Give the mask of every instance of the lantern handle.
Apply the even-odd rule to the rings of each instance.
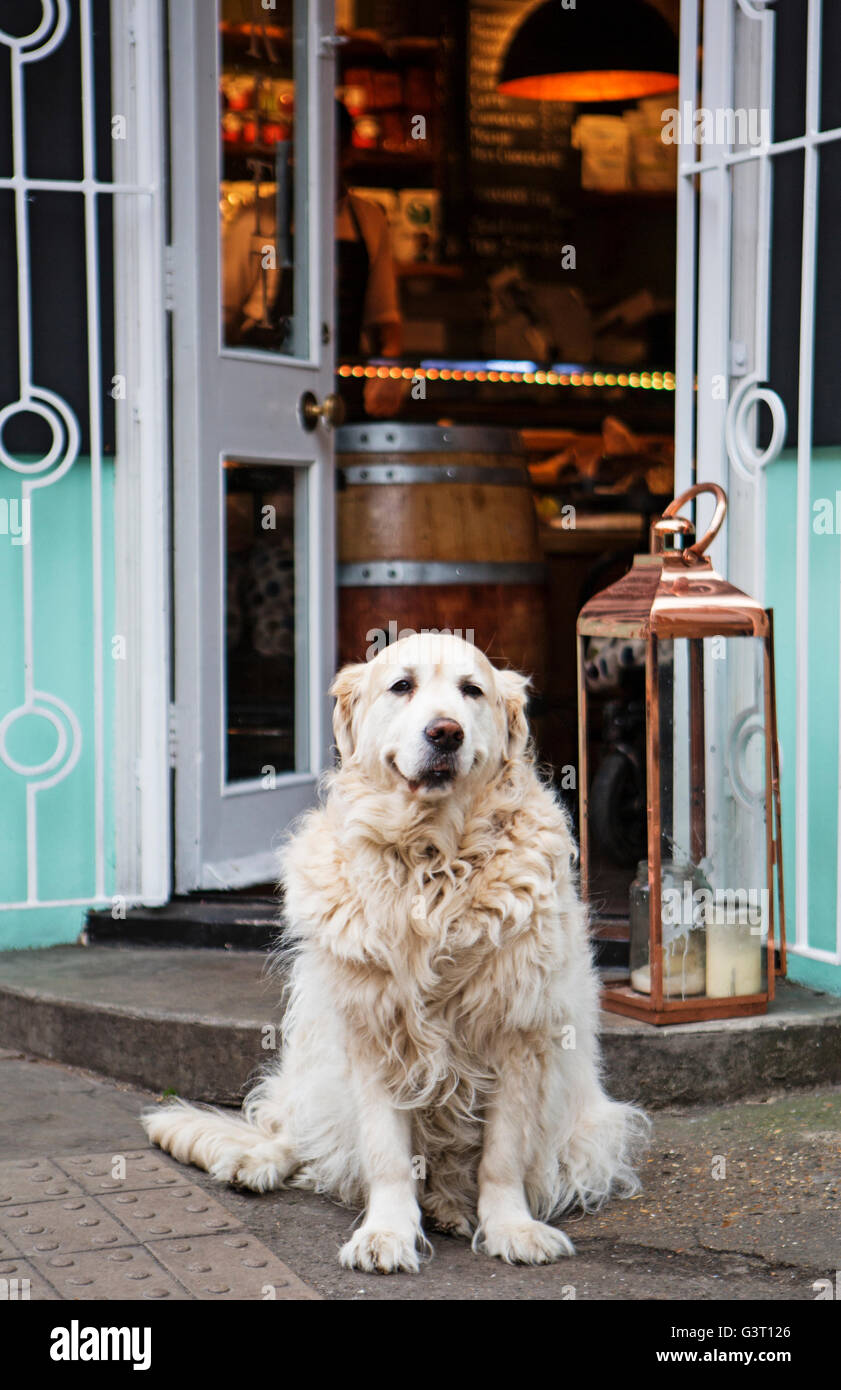
[[[692,486],[671,502],[662,514],[665,519],[675,516],[686,503],[702,493],[711,493],[716,499],[716,508],[710,526],[703,536],[684,552],[684,559],[691,555],[699,559],[718,533],[724,520],[727,509],[727,498],[723,489],[716,483],[700,483]]]

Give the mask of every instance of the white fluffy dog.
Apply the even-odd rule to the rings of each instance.
[[[427,634],[403,638],[369,663],[345,667],[334,680],[334,729],[342,765],[329,776],[324,804],[306,814],[281,856],[287,944],[292,960],[282,1055],[246,1099],[242,1118],[177,1103],[143,1116],[148,1137],[182,1161],[197,1164],[217,1179],[261,1191],[293,1183],[365,1208],[364,1219],[340,1253],[342,1265],[370,1271],[416,1271],[427,1242],[421,1227],[422,1211],[437,1227],[473,1237],[473,1247],[512,1262],[543,1263],[574,1252],[567,1235],[545,1222],[576,1201],[592,1208],[614,1191],[625,1196],[639,1189],[630,1150],[646,1123],[638,1110],[609,1100],[601,1086],[597,1039],[598,987],[574,875],[575,850],[564,813],[534,770],[524,710],[527,680],[516,672],[495,670],[478,649],[454,636]]]

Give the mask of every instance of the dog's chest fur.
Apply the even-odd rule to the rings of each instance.
[[[411,1092],[415,1103],[433,1099],[454,1073],[481,1084],[477,1061],[490,1068],[515,1034],[545,1039],[555,1024],[552,981],[564,962],[564,911],[575,900],[569,870],[570,841],[562,815],[549,797],[536,797],[529,814],[486,837],[466,835],[447,856],[433,845],[356,845],[348,855],[340,833],[328,821],[299,840],[287,875],[288,905],[304,950],[320,958],[348,1034],[376,1052],[396,1092]],[[306,906],[306,922],[297,906]]]

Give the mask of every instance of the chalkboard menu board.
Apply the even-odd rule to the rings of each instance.
[[[473,257],[499,261],[559,259],[564,228],[569,226],[570,196],[579,183],[578,155],[570,146],[570,134],[575,108],[570,104],[504,96],[496,91],[499,70],[510,39],[530,8],[525,0],[473,0],[469,12],[468,43],[468,169],[469,191],[468,244]]]

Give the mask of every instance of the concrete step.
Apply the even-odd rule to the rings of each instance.
[[[92,910],[86,915],[86,939],[92,945],[183,947],[265,950],[277,936],[279,906],[277,897],[268,885],[264,892],[203,894],[176,897],[160,908],[130,908],[124,917],[115,918],[110,911]]]
[[[159,1092],[170,1090],[189,1098],[235,1104],[254,1069],[271,1058],[277,1039],[279,983],[266,975],[266,955],[255,951],[113,946],[69,946],[0,953],[0,1045],[88,1069]],[[608,1086],[612,1094],[653,1108],[769,1096],[782,1090],[841,1082],[841,1000],[781,981],[777,998],[766,1016],[654,1028],[616,1015],[602,1015],[603,1041]]]

